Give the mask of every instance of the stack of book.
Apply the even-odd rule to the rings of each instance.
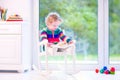
[[[23,21],[22,17],[20,15],[14,14],[16,15],[12,15],[8,17],[7,21]]]

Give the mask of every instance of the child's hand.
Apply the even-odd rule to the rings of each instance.
[[[62,46],[66,44],[66,42],[60,42],[56,45],[61,46]]]
[[[72,40],[67,44],[73,44],[74,42]]]
[[[75,40],[71,40],[68,44],[75,44]]]

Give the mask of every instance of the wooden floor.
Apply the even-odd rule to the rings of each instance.
[[[59,71],[47,71],[49,72],[41,71],[43,72],[39,71],[30,71],[23,73],[9,72],[0,72],[0,80],[120,80],[120,73],[119,71],[114,74],[116,75],[109,75],[101,74],[97,74],[93,71],[80,71],[79,73],[73,74],[69,75],[71,74],[66,74],[65,72]]]

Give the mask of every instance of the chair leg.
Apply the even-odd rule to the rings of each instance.
[[[48,49],[47,45],[44,45],[45,57],[46,64],[45,65],[45,69],[48,70]]]
[[[45,56],[46,64],[46,70],[48,70],[48,56],[47,52]]]
[[[75,46],[73,46],[72,56],[73,58],[73,70],[76,71],[76,55],[75,50]]]
[[[64,54],[64,58],[65,62],[64,67],[65,65],[65,72],[67,72],[67,54]]]

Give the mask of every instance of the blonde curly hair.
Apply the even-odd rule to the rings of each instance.
[[[60,21],[62,24],[63,21],[59,14],[56,12],[50,12],[45,19],[45,21],[46,25],[50,24],[56,21]]]

